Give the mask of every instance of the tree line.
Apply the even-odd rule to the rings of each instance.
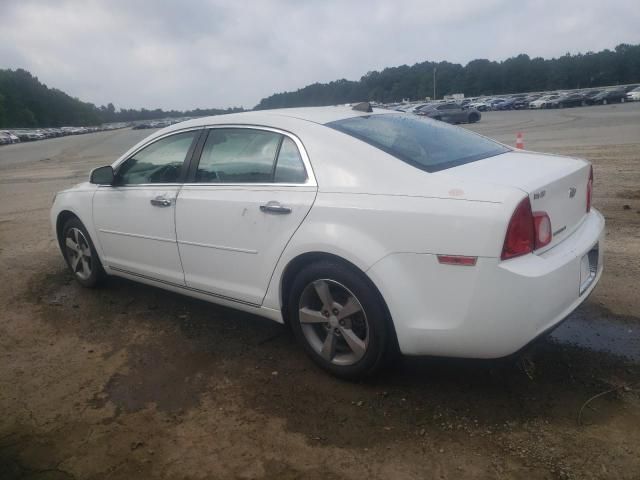
[[[154,109],[121,109],[117,111],[112,103],[98,107],[93,104],[76,99],[57,89],[47,87],[28,71],[21,69],[13,70],[0,68],[0,128],[79,126],[99,125],[103,123],[124,122],[188,116],[204,116],[243,111],[243,108],[211,109],[198,109],[185,111]]]
[[[387,103],[406,99],[419,100],[433,95],[434,68],[436,72],[437,97],[453,93],[463,93],[467,96],[489,95],[536,91],[593,87],[640,82],[640,45],[619,44],[615,49],[574,55],[568,54],[554,59],[531,58],[524,53],[500,62],[483,59],[473,60],[464,66],[448,62],[426,62],[387,68],[381,71],[372,71],[355,81],[343,79],[324,84],[316,83],[292,92],[277,93],[261,100],[255,109],[332,105],[366,100]],[[154,109],[116,109],[112,103],[99,107],[72,97],[57,89],[48,87],[24,69],[0,70],[0,127],[44,127],[94,125],[105,123],[144,120],[172,117],[213,115],[243,111],[243,108],[211,109],[200,109],[185,111]]]
[[[388,68],[381,71],[371,71],[356,81],[342,79],[323,84],[315,83],[295,91],[275,94],[261,100],[255,109],[331,105],[361,101],[373,101],[385,103],[398,102],[404,99],[418,100],[433,96],[434,86],[434,68],[436,77],[436,97],[441,98],[446,94],[463,93],[467,96],[474,96],[595,87],[640,82],[640,45],[619,44],[613,51],[608,49],[595,53],[567,55],[551,59],[531,58],[524,53],[500,62],[481,59],[472,60],[464,66],[448,62],[425,62]]]

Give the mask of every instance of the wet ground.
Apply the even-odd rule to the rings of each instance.
[[[599,138],[590,134],[582,143],[546,148],[558,131],[550,131],[540,148],[588,157],[596,168],[595,205],[607,216],[606,267],[600,284],[587,302],[551,335],[536,342],[520,356],[494,361],[403,358],[370,382],[342,383],[313,367],[283,326],[246,314],[115,278],[100,290],[78,288],[67,273],[49,231],[47,216],[53,191],[83,178],[90,167],[104,163],[147,133],[129,130],[53,140],[0,150],[0,392],[0,479],[38,480],[164,478],[318,478],[447,478],[551,478],[640,478],[640,300],[635,293],[640,275],[640,190],[639,143],[608,144],[606,121]],[[483,129],[499,128],[511,113],[514,122],[531,122],[544,137],[539,115],[528,117],[529,111],[485,115]],[[625,107],[626,119],[640,125],[640,104]],[[611,108],[612,130],[616,130],[619,111]],[[574,117],[593,109],[577,109]],[[580,118],[571,125],[580,130]]]
[[[617,316],[603,308],[594,307],[590,308],[582,308],[572,314],[566,322],[550,334],[550,340],[559,344],[569,345],[595,352],[600,352],[612,355],[640,365],[640,322],[638,317]]]

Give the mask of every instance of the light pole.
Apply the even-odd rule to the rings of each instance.
[[[436,74],[437,68],[435,65],[433,68],[433,100],[436,100]]]

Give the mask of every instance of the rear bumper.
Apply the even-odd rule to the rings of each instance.
[[[381,291],[393,319],[401,351],[408,355],[433,355],[478,358],[496,358],[510,355],[564,319],[586,299],[600,279],[603,267],[603,245],[604,217],[593,209],[574,233],[553,248],[539,255],[532,254],[506,261],[495,258],[479,258],[475,267],[464,267],[439,264],[435,255],[403,253],[390,255],[375,264],[367,273]],[[581,290],[581,269],[583,258],[595,245],[599,246],[598,262],[590,283]]]

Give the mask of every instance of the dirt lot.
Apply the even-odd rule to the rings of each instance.
[[[591,478],[640,479],[640,298],[637,293],[640,275],[640,103],[557,111],[488,113],[473,129],[513,145],[516,131],[524,131],[526,148],[583,156],[595,162],[595,204],[607,217],[606,271],[593,296],[550,338],[540,341],[526,362],[407,359],[369,383],[351,384],[328,377],[309,362],[282,326],[252,316],[117,279],[98,291],[79,289],[67,273],[49,228],[48,214],[53,192],[86,178],[89,168],[111,162],[119,153],[150,132],[126,130],[0,147],[0,480],[184,478],[318,478],[462,479],[467,478]],[[585,401],[602,392],[581,411]]]

